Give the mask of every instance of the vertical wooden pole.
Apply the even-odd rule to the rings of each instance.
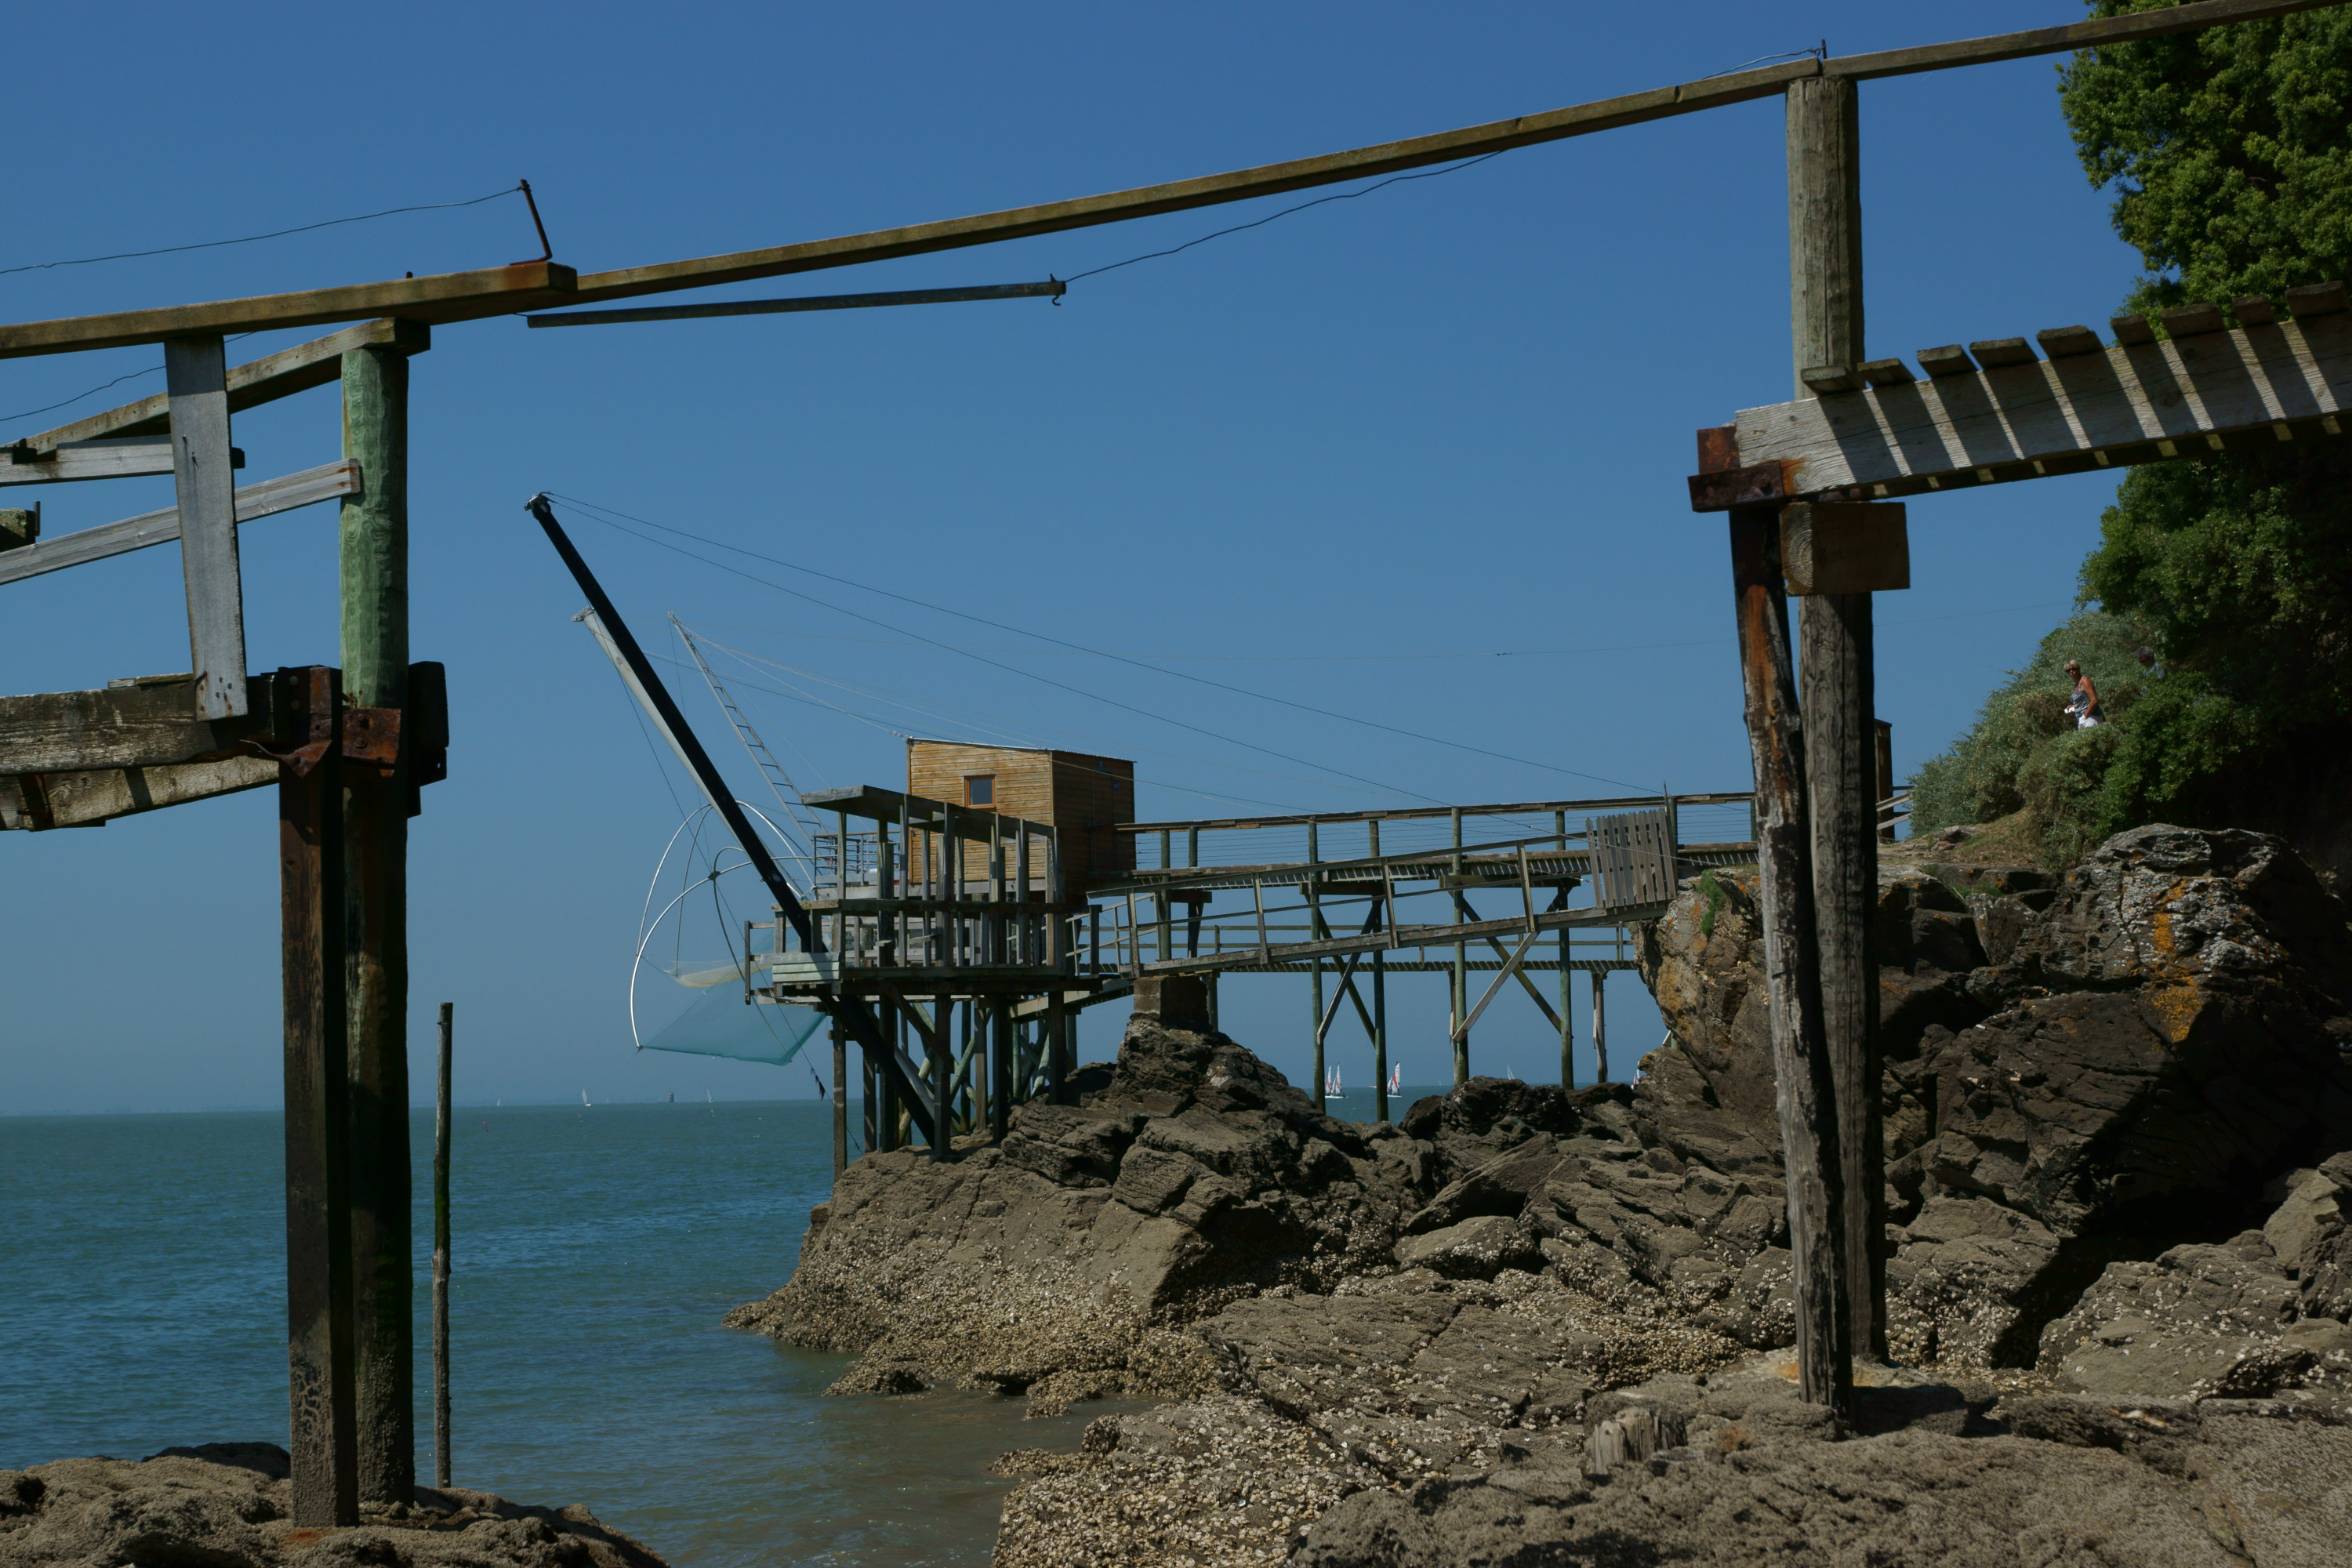
[[[900,1146],[898,1132],[900,1113],[896,1075],[884,1071],[877,1074],[877,1121],[876,1149],[892,1152]],[[908,1030],[904,1016],[893,1009],[895,1023],[895,1045],[899,1053],[904,1054]]]
[[[1374,948],[1371,956],[1372,1022],[1376,1121],[1385,1123],[1391,1120],[1385,1000],[1385,948]],[[1378,862],[1381,854],[1379,821],[1368,822],[1369,858]],[[1384,900],[1381,903],[1382,930],[1389,926],[1389,904]]]
[[[431,1288],[434,1457],[434,1486],[446,1487],[451,1484],[448,1291],[450,1273],[450,1148],[452,1128],[453,1004],[443,1002],[438,1010],[438,1062],[433,1192],[434,1232]]]
[[[1784,1163],[1796,1306],[1798,1358],[1801,1397],[1844,1413],[1851,1405],[1851,1360],[1843,1288],[1844,1239],[1833,1079],[1823,1037],[1814,935],[1803,758],[1779,552],[1777,512],[1750,508],[1729,514],[1746,721],[1751,742],[1769,1021]]]
[[[406,852],[410,734],[391,769],[346,767],[346,921],[353,1207],[352,1226],[361,1497],[373,1503],[409,1502],[415,1487],[413,1282],[407,1055]],[[341,364],[345,455],[359,462],[362,489],[341,503],[340,524],[341,654],[345,698],[352,707],[405,709],[409,669],[406,476],[408,359],[400,349],[375,347],[347,352]]]
[[[288,673],[307,721],[307,745],[324,745],[316,759],[289,761],[279,785],[292,1522],[297,1528],[330,1528],[358,1523],[358,1465],[354,1405],[343,888],[344,869],[339,679],[335,670],[315,668]]]
[[[1571,928],[1562,926],[1556,934],[1559,957],[1560,1080],[1563,1089],[1574,1088],[1572,1008]],[[1563,858],[1569,848],[1564,812],[1555,812],[1555,827]]]
[[[1312,1058],[1310,1093],[1318,1110],[1321,1110],[1327,1076],[1323,972],[1320,958],[1310,960],[1311,980]],[[1306,899],[1309,913],[1309,939],[1319,940],[1327,935],[1319,905],[1319,872],[1316,868],[1319,856],[1318,824],[1307,823]]]
[[[1605,969],[1597,968],[1591,973],[1592,1030],[1596,1057],[1596,1081],[1604,1084],[1610,1082],[1610,1067],[1606,1043],[1605,1015]]]
[[[1869,941],[1875,894],[1875,792],[1871,595],[1864,593],[1807,597],[1799,627],[1806,796],[1823,1035],[1831,1064],[1840,1138],[1846,1325],[1853,1354],[1884,1357],[1884,1166],[1875,1034],[1876,974]],[[1786,92],[1793,367],[1798,398],[1811,396],[1801,375],[1807,367],[1860,364],[1865,357],[1856,83],[1827,76],[1790,82]]]
[[[952,1045],[953,999],[940,996],[935,1004],[934,1029],[937,1044],[931,1055],[933,1114],[930,1157],[936,1163],[949,1159],[953,1121]],[[956,921],[960,931],[961,917]]]
[[[1878,719],[1873,722],[1875,768],[1874,793],[1875,803],[1890,802],[1895,792],[1892,754],[1891,723]],[[1891,807],[1880,822],[1876,836],[1882,843],[1890,843],[1895,840],[1895,825]]]
[[[230,425],[223,338],[214,336],[167,341],[164,346],[175,480],[197,713],[215,719],[248,712],[238,547],[235,519]]]
[[[1467,990],[1466,943],[1455,943],[1449,979],[1449,1029],[1452,1038],[1454,1084],[1457,1087],[1466,1082],[1469,1073],[1469,1038],[1465,1024],[1468,1005]],[[1454,883],[1452,898],[1454,924],[1463,924],[1466,918],[1466,896],[1459,885],[1464,873],[1462,814],[1458,806],[1451,811],[1452,853],[1449,868]]]
[[[832,1086],[833,1158],[836,1178],[845,1170],[848,1163],[849,1125],[847,1096],[847,1038],[845,1030],[837,1016],[829,1020],[833,1078]]]
[[[988,1021],[992,1078],[989,1095],[988,1130],[992,1142],[1002,1144],[1006,1133],[1013,1089],[1013,1058],[1014,1035],[1011,996],[994,998]]]

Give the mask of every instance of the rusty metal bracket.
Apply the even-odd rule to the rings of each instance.
[[[345,761],[371,764],[389,772],[399,760],[402,725],[401,709],[378,707],[353,707],[344,710],[341,753]]]

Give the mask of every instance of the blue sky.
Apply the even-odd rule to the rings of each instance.
[[[755,562],[795,597],[578,517],[573,533],[641,631],[673,612],[861,715],[746,690],[745,705],[803,784],[898,783],[908,700],[1025,738],[1137,758],[1145,816],[1601,794],[1747,787],[1722,523],[1685,510],[1694,429],[1790,395],[1781,110],[1774,100],[1511,153],[1081,281],[1067,299],[532,332],[511,318],[440,329],[413,376],[414,647],[451,671],[451,772],[413,826],[413,1040],[427,1048],[434,1004],[458,1005],[461,1099],[809,1094],[807,1073],[631,1052],[621,999],[646,876],[677,817],[672,793],[522,502],[543,489],[997,621],[1459,742],[1436,745],[1081,655]],[[1698,77],[1823,38],[1840,54],[2074,20],[2070,0],[2008,0],[1965,8],[1917,5],[696,6],[119,7],[104,49],[49,48],[16,85],[10,142],[21,193],[0,268],[226,237],[533,182],[560,259],[586,270],[807,239],[1136,185],[1465,125]],[[11,916],[0,955],[0,1111],[269,1104],[278,1076],[274,797],[267,791],[0,846]],[[1867,330],[1874,354],[2105,320],[2137,268],[2073,157],[2047,58],[1864,85]],[[1905,769],[1941,748],[2066,607],[2114,481],[2086,475],[1912,503],[1913,590],[1880,597],[1879,704]],[[0,319],[37,319],[494,265],[536,252],[512,198],[212,250],[0,275]],[[161,549],[6,587],[0,688],[63,690],[186,665],[177,552]],[[1063,278],[1295,205],[1297,196],[692,295],[750,298]],[[336,661],[332,510],[322,506],[243,532],[253,665]],[[0,421],[5,440],[160,387],[155,349],[0,363],[0,414],[41,408],[117,375],[140,377],[57,412]],[[249,481],[338,455],[336,398],[324,389],[238,418]],[[1244,977],[1227,990],[1227,1029],[1303,1077],[1306,999],[1297,981]],[[45,498],[52,534],[168,503],[167,480],[62,486]],[[1441,1076],[1443,981],[1399,984],[1394,1050],[1413,1082]],[[1476,1066],[1537,1076],[1551,1047],[1531,1007],[1502,999],[1478,1031]],[[1658,1038],[1655,1013],[1630,978],[1611,992],[1613,1053],[1622,1066]],[[1108,1016],[1089,1021],[1089,1055],[1115,1041]],[[241,359],[315,333],[238,343]]]

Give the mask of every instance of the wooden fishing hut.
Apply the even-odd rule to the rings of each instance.
[[[1116,828],[1132,815],[1132,763],[1082,753],[909,741],[908,791],[865,786],[804,795],[810,811],[836,824],[815,837],[815,886],[804,904],[817,940],[789,946],[793,931],[780,908],[761,993],[766,1000],[836,1007],[843,999],[866,1002],[891,1023],[890,1058],[864,1063],[866,1145],[888,1150],[907,1142],[912,1129],[899,1079],[923,1086],[940,1114],[929,1139],[934,1159],[947,1159],[957,1132],[1002,1138],[1013,1106],[1042,1094],[1060,1098],[1071,1062],[1070,1012],[1108,989],[1104,973],[1080,971],[1075,930],[1091,910],[1087,884],[1114,871],[1132,846]],[[834,1028],[835,1167],[848,1162],[847,1037]]]

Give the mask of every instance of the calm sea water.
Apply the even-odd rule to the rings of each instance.
[[[453,1479],[533,1503],[583,1503],[686,1568],[778,1564],[976,1564],[987,1562],[1005,1482],[984,1468],[1004,1448],[1073,1446],[1098,1405],[1051,1421],[1024,1421],[1019,1403],[944,1391],[901,1399],[819,1397],[850,1358],[802,1352],[719,1326],[727,1308],[765,1294],[787,1279],[812,1207],[830,1190],[830,1134],[821,1102],[461,1110],[453,1146]],[[96,1453],[139,1458],[168,1445],[286,1437],[281,1128],[275,1113],[0,1118],[0,1320],[9,1326],[0,1366],[0,1468]],[[417,1213],[419,1387],[424,1390],[429,1215]],[[431,1117],[412,1123],[421,1199],[429,1170]],[[1331,1103],[1333,1114],[1369,1118],[1369,1093]],[[430,1469],[429,1416],[420,1410],[420,1473]]]

